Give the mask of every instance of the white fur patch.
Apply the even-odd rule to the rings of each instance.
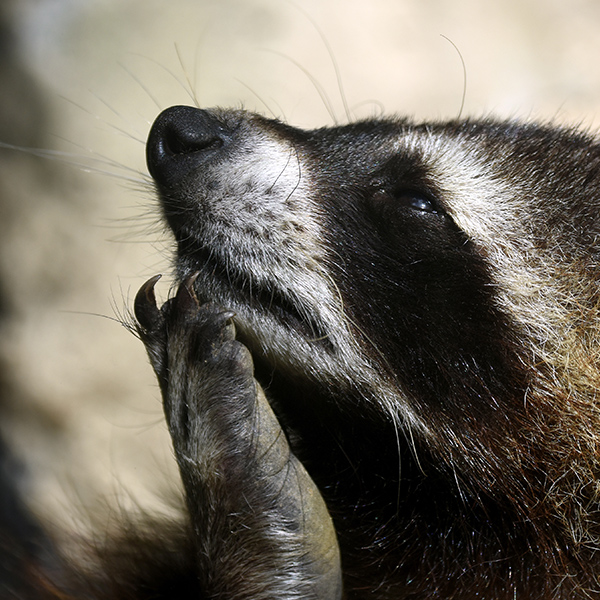
[[[411,143],[423,153],[426,164],[443,193],[443,200],[450,215],[487,261],[495,286],[497,302],[523,329],[529,338],[556,343],[563,332],[556,325],[565,322],[565,311],[561,305],[561,293],[556,284],[556,255],[548,257],[536,246],[531,231],[535,227],[531,194],[517,181],[507,181],[495,174],[493,157],[483,155],[475,142],[467,138],[432,135],[415,135]]]

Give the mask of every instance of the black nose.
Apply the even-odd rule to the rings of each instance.
[[[219,150],[225,146],[230,137],[228,129],[209,112],[192,107],[182,106],[174,106],[163,111],[156,119],[150,131],[146,148],[147,165],[151,175],[159,184],[169,187],[176,184],[192,170],[214,157]]]

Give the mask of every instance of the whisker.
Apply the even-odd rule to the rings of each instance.
[[[193,104],[196,108],[200,108],[200,104],[196,95],[194,86],[191,81],[189,76],[188,71],[185,66],[181,52],[178,44],[175,44],[175,48],[179,63],[185,78],[186,84],[187,82],[186,92],[189,96]]]
[[[310,23],[321,39],[322,42],[325,47],[335,74],[338,90],[346,118],[348,122],[352,122],[353,118],[348,104],[338,63],[332,48],[326,36],[315,20],[300,6],[298,4],[294,4],[295,8],[304,15],[304,16]]]
[[[153,102],[159,111],[163,108],[162,104],[159,102],[157,98],[151,91],[142,81],[136,74],[123,64],[119,62],[119,65],[138,85],[147,95]]]
[[[291,63],[299,69],[309,80],[317,92],[323,103],[327,112],[332,120],[333,124],[337,125],[338,121],[331,101],[328,96],[328,95],[323,86],[310,72],[310,71],[294,59],[278,51],[266,49],[265,51],[277,55]]]
[[[255,96],[258,100],[266,109],[268,114],[269,114],[275,119],[279,118],[276,112],[272,110],[272,109],[269,105],[253,88],[240,79],[236,79],[236,81],[246,88],[249,92]]]

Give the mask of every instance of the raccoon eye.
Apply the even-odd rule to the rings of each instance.
[[[430,199],[424,195],[417,192],[409,192],[404,192],[396,196],[396,201],[405,205],[410,208],[425,212],[437,212],[431,199]]]
[[[424,193],[416,190],[405,189],[395,190],[391,190],[377,189],[373,195],[373,199],[376,203],[383,202],[391,203],[397,207],[403,207],[422,212],[435,213],[439,212],[437,205],[434,200]]]

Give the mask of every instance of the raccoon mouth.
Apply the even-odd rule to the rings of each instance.
[[[215,283],[219,289],[225,290],[227,295],[231,297],[235,303],[248,307],[251,312],[268,315],[286,328],[293,331],[309,341],[328,341],[328,335],[320,324],[309,315],[301,313],[297,306],[278,287],[267,288],[256,283],[245,273],[230,266],[226,267],[209,249],[203,248],[195,252],[195,262],[200,266],[200,271],[206,279]]]

